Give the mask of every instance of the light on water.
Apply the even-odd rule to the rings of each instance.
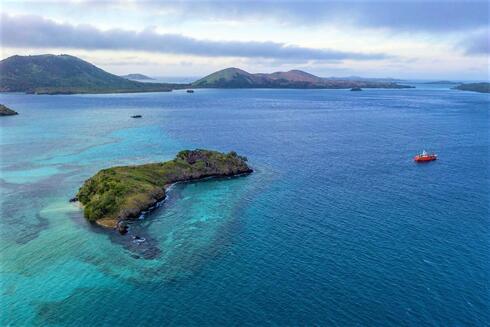
[[[190,96],[183,92],[109,95],[41,96],[18,94],[0,94],[1,102],[15,108],[21,115],[1,121],[1,207],[0,236],[2,325],[251,325],[267,323],[275,325],[483,325],[490,321],[488,304],[489,220],[488,96],[429,86],[403,90],[365,90],[359,93],[339,90],[199,90]],[[87,223],[78,207],[68,202],[86,178],[105,167],[169,160],[182,148],[208,148],[223,151],[234,150],[247,156],[255,172],[249,176],[175,185],[163,205],[132,225],[127,236],[101,230]],[[412,161],[413,155],[425,148],[437,152],[440,160],[420,166]],[[128,118],[135,113],[143,114],[141,119]]]

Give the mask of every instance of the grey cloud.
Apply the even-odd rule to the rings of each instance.
[[[478,32],[471,34],[462,42],[458,45],[463,48],[466,54],[475,55],[490,55],[490,30],[483,30]]]
[[[371,1],[355,0],[332,1],[326,0],[300,0],[238,1],[234,0],[222,1],[177,1],[165,2],[146,0],[131,4],[143,10],[157,10],[169,11],[184,18],[189,17],[204,19],[238,19],[242,20],[251,19],[274,19],[284,24],[301,24],[305,25],[322,24],[333,22],[361,27],[384,28],[400,31],[424,31],[437,32],[458,31],[464,29],[473,29],[489,25],[489,2],[485,0],[392,0]],[[126,3],[121,0],[120,4]]]
[[[131,50],[175,54],[182,54],[212,57],[234,57],[309,60],[374,60],[387,58],[389,56],[379,53],[369,54],[353,52],[347,52],[328,49],[321,49],[309,48],[276,42],[250,42],[201,40],[177,34],[160,34],[151,29],[147,29],[139,32],[119,29],[113,29],[104,31],[89,25],[78,25],[62,24],[37,16],[11,16],[3,13],[1,23],[2,46],[36,48],[90,49],[99,50]]]

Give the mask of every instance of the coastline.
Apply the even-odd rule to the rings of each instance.
[[[177,184],[182,184],[192,182],[199,182],[207,180],[226,178],[237,178],[249,175],[253,172],[253,168],[250,171],[234,175],[221,175],[204,177],[202,178],[179,181],[167,184],[163,188],[164,196],[158,199],[144,208],[141,208],[137,214],[136,213],[137,218],[129,217],[115,218],[104,218],[96,220],[94,223],[100,227],[107,229],[112,229],[117,230],[121,223],[124,223],[128,221],[133,221],[141,218],[152,212],[166,201],[167,197],[167,193]],[[82,210],[86,207],[78,200],[75,201],[70,201],[73,205]]]
[[[254,171],[246,163],[246,158],[239,156],[233,151],[227,154],[206,150],[192,150],[181,151],[174,160],[163,163],[154,163],[135,166],[121,166],[101,170],[97,174],[85,181],[75,197],[69,200],[83,210],[85,218],[103,228],[117,229],[121,234],[126,234],[129,228],[128,222],[140,218],[160,205],[167,198],[167,193],[175,184],[202,181],[209,179],[232,178],[247,175]]]

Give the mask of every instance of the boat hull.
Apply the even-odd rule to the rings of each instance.
[[[437,160],[437,156],[433,155],[428,155],[430,156],[415,156],[414,159],[415,162],[428,162]]]

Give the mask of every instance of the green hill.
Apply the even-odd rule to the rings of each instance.
[[[322,78],[300,70],[293,70],[286,72],[277,72],[269,74],[262,73],[252,74],[237,68],[228,68],[216,72],[194,82],[192,86],[198,88],[307,88],[320,88],[347,89],[359,87],[362,88],[408,88],[409,86],[400,85],[396,83],[388,81],[381,81],[328,79]]]
[[[240,88],[253,87],[257,82],[253,75],[243,70],[237,68],[231,67],[213,73],[191,84],[194,87],[199,87],[222,88]]]
[[[77,93],[102,93],[135,92],[170,91],[175,85],[171,84],[149,83],[143,83],[129,80],[109,73],[79,58],[68,55],[49,55],[21,56],[13,56],[0,61],[0,92],[23,92],[44,94]]]

